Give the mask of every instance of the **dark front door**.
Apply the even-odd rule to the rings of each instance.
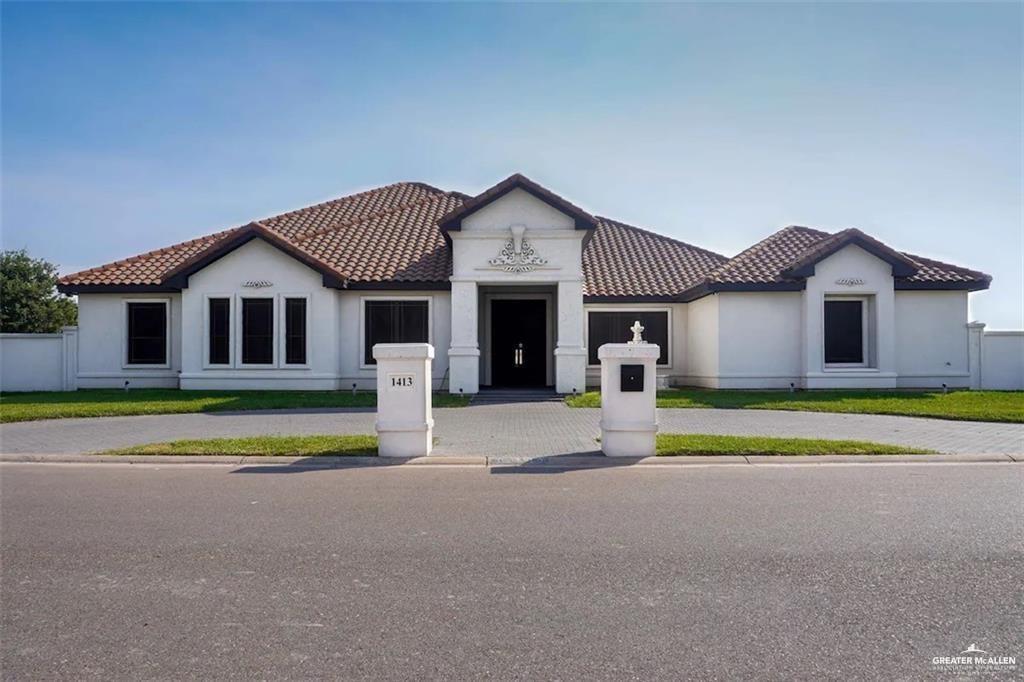
[[[546,336],[546,300],[493,300],[491,304],[492,344],[492,385],[505,387],[546,386],[547,341]]]

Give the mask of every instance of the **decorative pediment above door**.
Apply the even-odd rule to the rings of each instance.
[[[509,228],[510,236],[503,246],[497,257],[493,258],[488,261],[491,266],[513,273],[520,273],[529,272],[544,266],[548,263],[547,259],[540,256],[529,241],[525,237],[526,227],[522,225],[514,225]]]

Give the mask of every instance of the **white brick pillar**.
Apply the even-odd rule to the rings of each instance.
[[[585,392],[587,353],[584,336],[583,279],[559,281],[557,287],[557,345],[555,350],[556,392],[564,394]]]
[[[985,323],[979,322],[972,322],[967,324],[968,334],[969,367],[970,379],[970,388],[975,390],[982,389],[983,341]]]
[[[378,436],[378,455],[384,457],[412,457],[429,455],[432,448],[432,417],[431,366],[435,351],[429,343],[397,343],[393,344],[374,344],[372,352],[377,364],[377,417],[375,426]]]
[[[449,389],[451,394],[476,394],[479,390],[479,364],[480,352],[478,342],[478,289],[476,281],[453,281],[451,295],[451,345],[449,351]]]

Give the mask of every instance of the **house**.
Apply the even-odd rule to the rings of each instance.
[[[659,383],[724,388],[969,387],[967,310],[969,292],[987,288],[991,278],[983,273],[898,251],[855,229],[829,233],[805,227],[785,227],[732,258],[611,219],[594,216],[518,173],[474,197],[420,183],[398,183],[294,211],[63,277],[58,288],[79,298],[78,385],[84,387],[156,386],[195,389],[371,389],[376,383],[371,347],[378,342],[431,342],[438,350],[432,373],[435,389],[472,393],[489,386],[553,387],[559,393],[580,392],[599,383],[598,346],[626,340],[635,319],[645,327],[645,338],[660,345]]]

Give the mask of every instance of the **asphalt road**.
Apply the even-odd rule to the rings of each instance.
[[[707,679],[952,679],[932,669],[933,657],[956,655],[973,643],[994,655],[1017,656],[1019,675],[1024,668],[1024,467],[1010,464],[721,467],[642,470],[626,468],[534,473],[476,468],[252,469],[206,466],[0,464],[2,567],[2,674],[4,679],[443,678],[635,679],[697,677]]]

